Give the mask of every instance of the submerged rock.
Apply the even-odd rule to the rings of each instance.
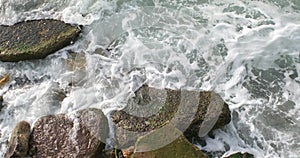
[[[151,132],[144,136],[139,138],[135,146],[134,152],[131,157],[132,158],[167,158],[171,157],[176,158],[208,158],[208,156],[202,152],[199,148],[189,142],[179,130],[174,127],[170,126],[166,126],[159,130]],[[166,144],[160,148],[156,147],[161,145],[162,144]],[[178,135],[174,141],[175,136],[173,135]]]
[[[106,117],[101,110],[97,109],[84,109],[86,110],[81,110],[73,114],[69,115],[64,114],[56,115],[45,116],[41,118],[35,123],[31,137],[31,143],[30,141],[31,151],[31,156],[36,157],[96,157],[101,153],[105,146],[104,142],[108,136],[108,122]]]
[[[109,149],[104,151],[99,155],[98,156],[97,158],[127,158],[125,157],[124,157],[121,150],[114,148],[113,149]]]
[[[34,20],[30,21],[21,22],[11,26],[0,26],[0,60],[8,62],[15,62],[25,60],[39,59],[44,58],[48,55],[72,43],[79,34],[81,29],[77,26],[73,26],[57,20]]]
[[[70,52],[67,54],[67,58],[62,60],[65,66],[66,70],[70,72],[69,75],[71,76],[68,78],[66,78],[66,81],[68,81],[70,86],[83,86],[87,81],[87,70],[86,72],[87,60],[85,55],[86,54],[82,52],[80,53]]]
[[[29,149],[30,130],[30,125],[29,123],[25,121],[22,121],[18,123],[14,129],[9,142],[8,145],[8,149],[5,155],[6,158],[17,157],[26,157],[28,153]]]
[[[221,97],[212,91],[202,92],[173,90],[169,89],[159,89],[151,88],[147,86],[144,86],[135,92],[135,97],[134,97],[128,101],[128,105],[121,111],[116,111],[112,113],[112,119],[115,124],[115,128],[116,138],[121,149],[122,148],[126,148],[135,144],[137,138],[148,133],[148,132],[159,129],[167,124],[171,124],[183,132],[187,138],[200,137],[204,136],[213,129],[221,127],[229,123],[231,119],[230,111],[227,104],[223,101]]]
[[[0,96],[0,111],[1,113],[3,106],[4,108],[3,104],[3,100],[4,102],[3,97],[4,96]]]

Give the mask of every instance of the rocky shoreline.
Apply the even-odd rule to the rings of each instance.
[[[215,129],[221,128],[231,121],[231,113],[228,106],[219,95],[212,91],[199,92],[182,90],[159,89],[145,85],[135,92],[135,96],[129,99],[125,108],[121,110],[112,112],[106,117],[101,110],[92,108],[80,110],[69,114],[48,115],[40,118],[31,126],[28,122],[22,121],[17,124],[11,135],[8,145],[8,149],[5,157],[89,157],[94,158],[98,157],[109,158],[122,157],[129,158],[152,158],[157,157],[162,158],[167,157],[190,158],[209,157],[205,151],[201,151],[198,147],[191,143],[191,141],[200,139]],[[81,31],[80,26],[75,26],[56,20],[35,20],[33,21],[22,22],[11,26],[0,26],[0,61],[7,62],[16,62],[26,60],[42,59],[64,47],[75,42]],[[109,137],[109,120],[111,120],[114,127],[114,141],[110,144],[106,144]],[[253,157],[253,155],[245,153],[238,153],[228,157]],[[7,81],[8,76],[4,76],[0,81],[0,86]],[[3,98],[0,103],[2,107]]]

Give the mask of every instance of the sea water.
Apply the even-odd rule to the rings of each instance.
[[[25,120],[33,124],[39,117],[50,114],[70,113],[76,110],[91,107],[100,108],[106,112],[124,107],[128,99],[138,87],[144,84],[159,88],[183,89],[192,90],[214,90],[228,103],[232,113],[232,120],[230,124],[221,129],[215,130],[212,135],[205,137],[206,144],[201,144],[194,142],[200,148],[212,154],[216,157],[222,157],[238,151],[253,153],[256,157],[284,157],[297,158],[300,154],[300,76],[300,0],[294,0],[111,0],[54,0],[50,1],[42,0],[0,0],[0,24],[11,25],[25,20],[42,19],[56,19],[73,24],[83,25],[83,30],[77,42],[41,60],[25,61],[14,63],[6,63],[0,62],[0,75],[9,74],[10,81],[1,87],[0,92],[4,99],[4,105],[0,114],[0,154],[2,158],[7,148],[7,142],[14,126],[21,120]]]

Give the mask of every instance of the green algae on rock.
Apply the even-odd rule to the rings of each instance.
[[[26,60],[39,59],[45,58],[48,55],[74,42],[74,41],[79,34],[81,30],[79,26],[75,26],[56,20],[52,20],[36,20],[21,22],[11,26],[6,26],[0,25],[0,61],[9,62],[14,62]]]
[[[144,136],[140,137],[137,141],[135,145],[134,152],[131,158],[155,158],[153,157],[162,158],[167,158],[171,157],[182,158],[208,158],[208,156],[204,153],[197,147],[188,141],[184,136],[182,132],[177,129],[173,126],[164,126],[164,127],[159,130],[158,130],[151,132]],[[166,144],[163,146],[159,146],[163,144]],[[167,144],[165,143],[168,142]]]

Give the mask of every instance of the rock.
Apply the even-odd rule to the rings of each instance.
[[[215,93],[210,91],[205,91],[207,92],[200,92],[200,100],[195,118],[189,127],[184,133],[187,138],[196,137],[202,137],[206,135],[211,130],[223,127],[231,121],[231,112],[228,106],[222,99],[219,95]],[[210,126],[213,125],[215,126]]]
[[[200,137],[204,136],[213,129],[221,127],[230,122],[231,118],[230,111],[227,104],[223,101],[221,97],[215,93],[210,91],[205,92],[185,91],[166,89],[165,90],[152,88],[144,86],[135,92],[135,97],[134,97],[128,101],[128,105],[122,110],[112,112],[112,119],[115,124],[115,128],[116,138],[118,142],[118,146],[123,149],[131,146],[135,143],[137,138],[151,131],[156,130],[170,123],[183,132],[187,138]]]
[[[131,158],[134,153],[134,146],[130,147],[126,149],[124,149],[123,148],[122,153],[124,157],[125,158]]]
[[[172,126],[164,126],[164,127],[159,130],[158,130],[151,132],[144,136],[139,138],[135,146],[134,152],[131,158],[167,158],[171,157],[176,158],[208,158],[208,156],[202,152],[199,148],[190,143],[184,136],[182,132]]]
[[[112,55],[110,51],[106,49],[98,48],[94,51],[94,54],[96,54],[106,57],[110,57],[108,56]]]
[[[5,75],[3,75],[0,79],[0,87],[6,84],[9,80],[9,75],[7,74]]]
[[[3,106],[4,108],[3,104],[3,100],[4,102],[3,97],[4,96],[0,96],[0,111],[1,113]]]
[[[15,62],[25,60],[39,59],[44,58],[48,55],[55,52],[60,49],[74,42],[75,38],[79,35],[81,29],[77,26],[73,26],[57,20],[34,20],[30,21],[21,22],[11,26],[0,26],[0,60],[6,62]]]
[[[5,157],[9,158],[12,157],[26,157],[28,154],[29,148],[30,130],[30,125],[29,123],[25,121],[22,121],[18,123],[14,129],[9,142],[8,145],[8,149],[5,155]]]
[[[99,158],[125,158],[123,155],[121,150],[114,148],[115,149],[111,149],[103,151],[99,156]]]
[[[108,137],[108,122],[106,117],[101,110],[92,108],[88,109],[81,110],[69,115],[64,114],[54,115],[45,116],[37,120],[37,122],[35,123],[31,137],[30,147],[32,157],[95,157],[101,153],[105,146],[104,143]]]
[[[68,55],[66,59],[63,59],[63,62],[66,67],[66,70],[70,72],[70,77],[65,79],[70,83],[70,86],[83,86],[87,81],[87,73],[86,68],[87,64],[87,60],[84,52],[80,53],[70,52],[66,55]]]
[[[226,157],[223,158],[254,158],[254,155],[248,153],[244,153],[238,152],[236,153],[235,153]]]
[[[70,52],[69,51],[68,58],[66,61],[67,70],[72,71],[80,70],[84,70],[85,69],[87,64],[86,57],[84,53],[80,53]]]

